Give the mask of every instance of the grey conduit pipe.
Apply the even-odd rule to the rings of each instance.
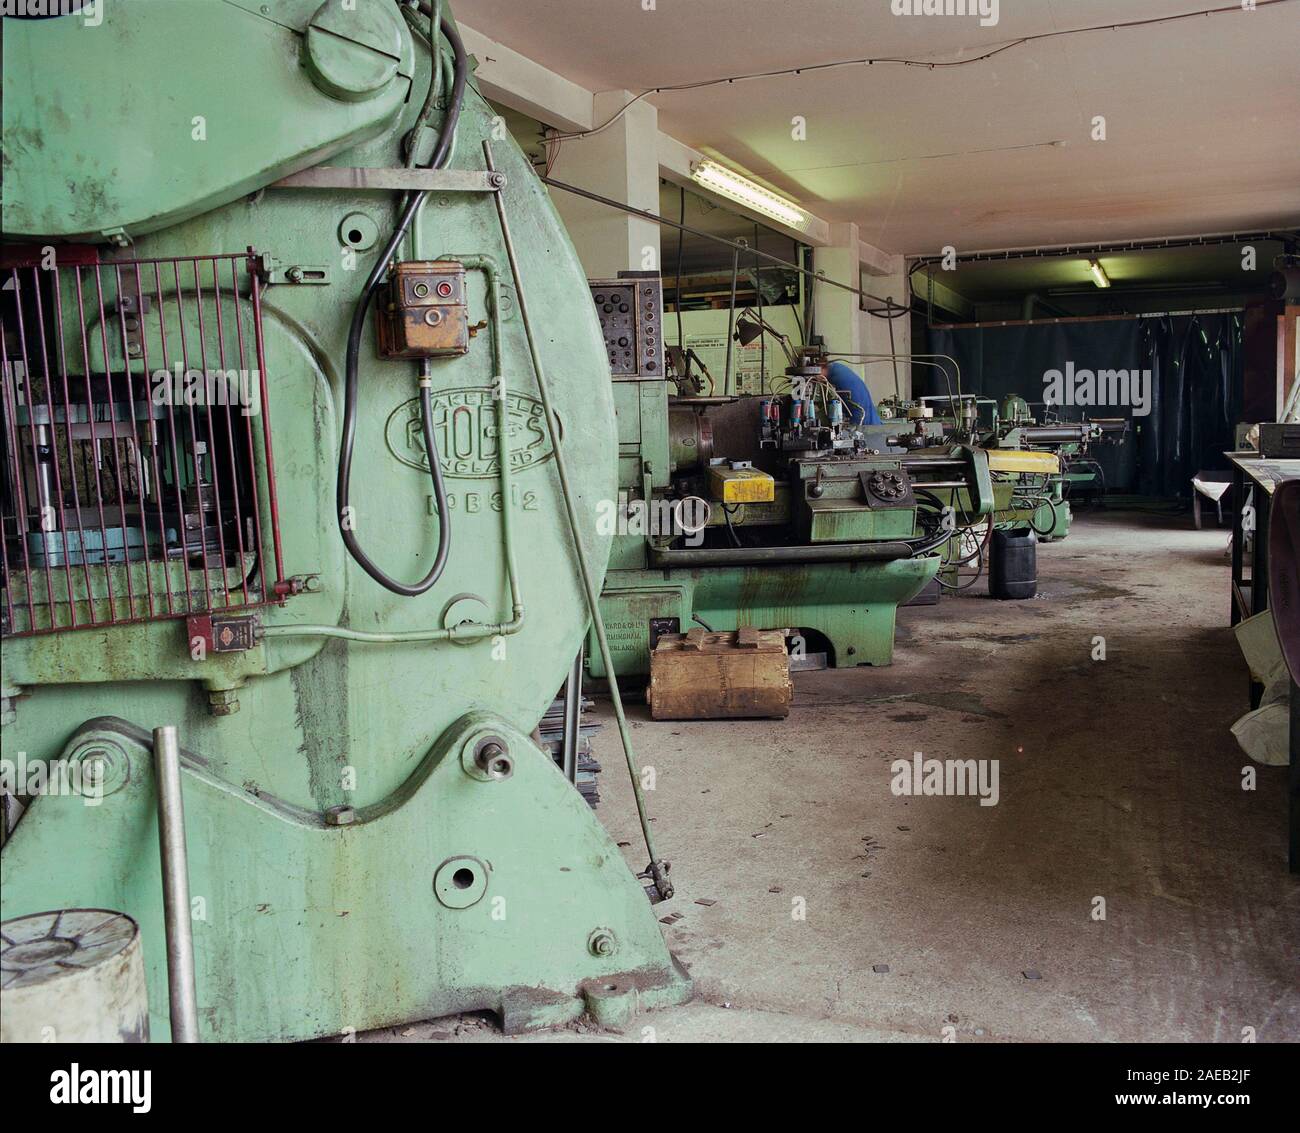
[[[735,320],[736,295],[738,278],[739,249],[733,251],[733,258],[730,285],[729,311],[726,345],[726,358],[723,379],[723,395],[727,395],[737,387],[737,383],[733,380],[731,375],[733,348],[732,346]]]
[[[655,565],[664,567],[733,566],[865,561],[875,562],[905,559],[917,555],[917,548],[901,541],[875,543],[816,544],[805,546],[730,548],[693,548],[658,550],[651,552]]]

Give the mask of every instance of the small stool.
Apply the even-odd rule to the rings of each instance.
[[[1230,485],[1231,473],[1224,471],[1200,471],[1192,477],[1193,495],[1193,511],[1194,525],[1197,530],[1202,529],[1202,497],[1213,501],[1216,506],[1218,524],[1223,523],[1222,500]]]

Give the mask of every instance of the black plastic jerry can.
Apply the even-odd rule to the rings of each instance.
[[[989,591],[992,597],[1002,600],[1019,600],[1035,597],[1037,584],[1036,553],[1038,540],[1034,530],[1028,529],[996,530],[992,534],[989,569]]]

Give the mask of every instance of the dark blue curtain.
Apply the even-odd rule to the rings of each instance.
[[[1189,496],[1191,478],[1197,471],[1227,468],[1222,453],[1233,447],[1234,424],[1239,414],[1243,371],[1240,313],[928,329],[929,352],[951,355],[960,367],[962,390],[997,401],[1011,393],[1023,397],[1041,420],[1051,371],[1116,369],[1150,371],[1148,413],[1133,404],[1054,405],[1050,409],[1059,420],[1121,416],[1130,420],[1128,433],[1119,445],[1103,444],[1093,447],[1111,489],[1153,496]],[[915,367],[914,378],[921,393],[948,393],[946,377],[929,367]]]

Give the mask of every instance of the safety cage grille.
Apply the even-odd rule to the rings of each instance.
[[[6,249],[0,270],[0,329],[3,339],[3,482],[0,486],[3,557],[0,632],[16,637],[246,608],[276,601],[289,589],[283,579],[262,325],[260,259],[255,252],[175,258],[100,261],[95,249]]]

